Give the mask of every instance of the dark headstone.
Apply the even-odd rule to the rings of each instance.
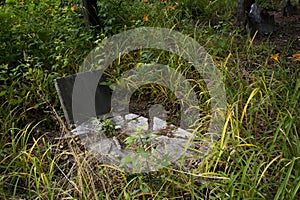
[[[245,14],[250,12],[251,6],[251,5],[255,3],[255,0],[238,0],[237,18],[237,20],[236,25],[239,26],[245,26],[246,19]]]
[[[257,30],[259,34],[263,35],[272,33],[274,30],[275,23],[274,16],[269,14],[267,11],[263,10],[262,11],[256,3],[255,3],[251,5],[251,8],[249,13],[247,13],[247,23],[246,28],[247,30],[250,34],[252,37]]]
[[[290,0],[286,0],[282,9],[282,15],[285,16],[290,16],[299,14],[299,9],[298,11],[297,6],[291,4]],[[298,2],[300,2],[299,0]]]
[[[70,75],[65,77],[56,79],[54,81],[57,92],[64,112],[64,115],[69,126],[71,126],[75,124],[73,116],[72,105],[72,100],[73,88],[75,80],[77,75]],[[96,91],[95,98],[95,109],[97,116],[98,116],[109,113],[111,108],[111,93],[112,93],[108,86],[98,84]],[[81,76],[85,76],[87,81],[88,79],[89,81],[89,76],[93,76],[95,74],[91,72],[86,72],[81,74],[79,75]],[[102,75],[99,82],[104,82],[105,80]],[[86,86],[87,90],[89,88],[89,84],[87,83],[86,82]],[[96,117],[94,116],[86,116],[89,117]],[[81,87],[85,89],[85,86]]]

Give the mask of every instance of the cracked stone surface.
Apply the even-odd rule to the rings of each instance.
[[[158,168],[165,167],[172,163],[173,164],[185,158],[195,157],[195,151],[189,149],[196,147],[192,142],[194,137],[192,133],[172,125],[167,125],[167,122],[157,117],[153,117],[153,125],[152,129],[149,128],[148,119],[131,113],[124,116],[115,116],[109,119],[114,125],[115,129],[122,133],[126,134],[127,138],[135,138],[135,144],[132,144],[132,148],[122,148],[121,141],[118,140],[116,136],[109,137],[105,135],[104,124],[106,122],[101,122],[97,119],[91,120],[82,124],[72,131],[74,135],[79,136],[87,149],[103,163],[113,165],[115,165],[128,172],[134,173],[138,173],[157,170]]]

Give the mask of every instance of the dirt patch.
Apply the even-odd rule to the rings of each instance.
[[[288,47],[294,50],[299,51],[300,51],[300,12],[296,15],[292,16],[284,17],[281,12],[270,12],[270,14],[273,14],[275,19],[275,29],[274,33],[272,33],[270,37],[270,41],[274,43],[279,49]]]

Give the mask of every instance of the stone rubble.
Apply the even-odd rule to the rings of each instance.
[[[105,122],[95,119],[83,123],[71,131],[75,136],[79,136],[87,149],[90,152],[102,163],[117,166],[127,172],[135,173],[139,173],[158,170],[157,169],[182,161],[182,158],[186,159],[188,158],[195,157],[195,151],[190,150],[196,146],[192,144],[193,138],[193,134],[185,130],[178,128],[173,125],[167,125],[167,122],[157,117],[153,117],[153,130],[149,130],[149,126],[147,118],[131,113],[123,116],[118,115],[108,119],[114,124],[114,128],[122,133],[126,133],[127,137],[137,138],[137,145],[141,149],[123,148],[116,136],[108,137],[104,132],[103,127]],[[169,133],[165,135],[160,134],[160,132],[165,132],[166,129]]]

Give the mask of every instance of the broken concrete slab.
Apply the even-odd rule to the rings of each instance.
[[[163,129],[167,127],[167,123],[166,121],[161,119],[157,117],[153,117],[153,123],[152,130],[158,130]]]
[[[84,80],[89,80],[90,77],[96,79],[94,72],[86,72],[78,75],[72,75],[61,78],[55,80],[55,85],[69,128],[76,124],[76,128],[72,130],[72,133],[80,138],[86,149],[90,152],[102,163],[118,166],[127,172],[136,173],[154,171],[158,169],[178,162],[190,157],[199,157],[199,152],[195,152],[191,149],[196,147],[193,141],[194,135],[190,132],[172,125],[168,125],[166,121],[166,112],[162,105],[153,105],[149,111],[149,119],[132,113],[123,114],[117,113],[110,113],[111,109],[111,92],[108,86],[104,86],[98,85],[95,96],[96,102],[95,108],[96,114],[101,120],[98,119],[94,116],[85,116],[80,124],[74,122],[72,105],[73,91],[76,77],[79,76]],[[107,134],[107,120],[112,121],[114,128],[111,133]],[[89,90],[89,84],[84,85],[84,81],[80,81],[82,90]],[[83,106],[81,115],[90,114],[85,111]],[[106,81],[102,77],[99,82]],[[207,150],[210,148],[202,148]],[[117,133],[120,135],[115,135]]]
[[[124,141],[120,141],[117,136],[108,137],[103,129],[105,122],[95,119],[89,122],[85,122],[72,131],[74,135],[80,136],[80,137],[89,151],[98,158],[100,162],[107,164],[114,165],[119,167],[127,172],[134,173],[139,173],[143,172],[154,171],[162,167],[178,163],[183,160],[193,157],[199,157],[199,152],[192,151],[191,149],[196,147],[193,141],[194,135],[189,132],[174,126],[175,125],[169,125],[165,126],[166,122],[164,120],[154,117],[154,124],[155,130],[148,129],[148,119],[144,117],[130,113],[123,116],[119,115],[110,118],[114,125],[120,129],[119,133],[126,135],[126,139],[128,138],[135,139],[133,143],[124,145]],[[167,127],[170,136],[164,135]],[[168,129],[170,126],[173,128]]]
[[[148,119],[144,117],[131,113],[124,116],[125,124],[120,124],[120,122],[118,122],[116,123],[121,125],[122,126],[127,126],[123,128],[126,128],[128,130],[142,130],[147,131],[149,126],[148,125]]]

